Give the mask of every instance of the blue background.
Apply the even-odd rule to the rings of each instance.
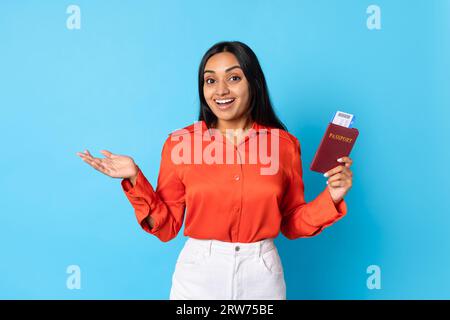
[[[224,40],[239,40],[248,44],[258,55],[265,74],[276,111],[289,130],[301,140],[306,199],[311,202],[325,187],[326,178],[308,169],[328,122],[336,110],[354,113],[360,134],[352,152],[354,183],[346,199],[350,211],[346,217],[314,238],[290,241],[280,234],[276,241],[285,270],[288,299],[450,299],[449,168],[450,1],[261,1],[44,1],[9,1],[0,2],[0,138],[2,150],[0,160],[0,298],[53,299],[167,299],[176,259],[186,239],[182,229],[176,239],[165,243],[141,230],[117,179],[108,178],[85,164],[75,153],[87,148],[97,157],[101,149],[132,156],[154,186],[157,179],[162,145],[169,132],[195,122],[198,112],[197,69],[202,55],[214,43]],[[381,7],[382,30],[368,30],[366,8],[373,3]],[[81,30],[66,29],[67,8],[71,3],[81,7]],[[81,290],[68,290],[66,268],[73,264],[81,267]],[[381,269],[381,290],[369,290],[366,285],[368,265],[378,265]]]

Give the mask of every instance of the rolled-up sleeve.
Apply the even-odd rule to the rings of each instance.
[[[282,217],[281,226],[281,231],[288,239],[292,239],[310,237],[317,235],[325,228],[331,225],[343,217],[347,212],[347,207],[343,198],[339,203],[335,204],[327,186],[315,199],[308,203],[305,202],[304,195],[304,186],[302,176],[301,151],[299,140],[295,138],[295,150],[293,153],[291,170],[287,170],[288,174],[287,182],[285,186],[285,192],[281,206]]]
[[[156,190],[156,192],[152,186],[146,178],[139,167],[135,185],[134,188],[129,179],[123,179],[121,183],[123,191],[133,207],[138,222],[145,231],[158,237],[161,241],[166,242],[176,237],[182,225],[186,206],[185,203],[185,188],[177,173],[176,166],[172,161],[171,156],[172,142],[169,136],[165,142],[161,154],[161,161]],[[153,228],[150,228],[147,219],[150,214],[154,222]]]

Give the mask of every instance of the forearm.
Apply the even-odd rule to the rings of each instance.
[[[128,177],[127,179],[131,184],[133,189],[136,185],[138,173],[138,169],[137,167],[136,173],[132,176]],[[154,226],[154,220],[149,214],[145,219],[146,224],[152,229]],[[146,215],[149,213],[145,213]]]

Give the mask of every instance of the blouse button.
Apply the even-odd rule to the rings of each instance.
[[[238,181],[240,179],[239,175],[235,175],[234,178],[234,180]]]

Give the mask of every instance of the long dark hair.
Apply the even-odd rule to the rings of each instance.
[[[204,78],[204,72],[205,66],[209,58],[215,54],[223,52],[229,52],[235,55],[249,84],[250,96],[250,101],[249,112],[253,120],[262,125],[288,131],[286,127],[278,118],[274,111],[271,103],[265,78],[262,69],[255,53],[244,43],[237,41],[230,42],[226,41],[214,44],[204,55],[199,66],[198,83],[200,106],[199,121],[204,120],[208,128],[217,122],[217,118],[208,105],[203,94]]]

